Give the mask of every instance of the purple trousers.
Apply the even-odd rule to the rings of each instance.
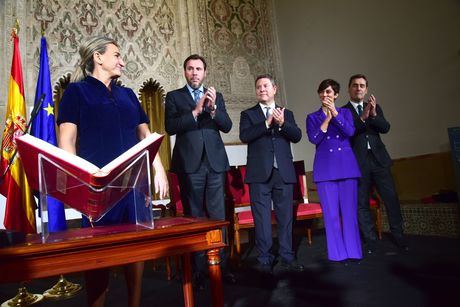
[[[341,261],[349,258],[358,259],[362,259],[362,253],[358,222],[357,201],[357,192],[358,180],[354,178],[331,181],[318,182],[316,183],[321,204],[326,231],[328,255],[328,259],[334,261]]]

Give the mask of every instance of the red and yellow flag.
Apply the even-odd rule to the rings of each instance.
[[[8,100],[5,119],[5,127],[3,131],[1,165],[1,174],[5,174],[1,184],[0,191],[6,198],[6,206],[4,224],[6,229],[14,231],[20,231],[26,233],[36,233],[35,212],[36,206],[34,198],[26,177],[20,157],[17,154],[8,171],[5,173],[9,162],[13,156],[16,150],[16,145],[15,138],[23,134],[26,128],[26,111],[24,95],[24,90],[21,61],[19,49],[19,39],[15,32],[12,34],[14,45],[13,56],[9,86]]]

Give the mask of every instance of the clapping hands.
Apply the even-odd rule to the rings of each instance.
[[[267,126],[269,127],[271,126],[273,122],[280,127],[282,127],[284,123],[284,112],[285,108],[278,108],[278,107],[272,110],[274,111],[267,117],[266,122]]]
[[[322,105],[326,108],[326,115],[330,120],[332,117],[336,117],[338,115],[338,111],[336,109],[334,101],[331,97],[324,97],[326,98],[322,101]]]
[[[215,105],[216,101],[217,93],[214,87],[209,87],[196,104],[194,109],[192,113],[195,118],[199,115],[204,111],[205,107],[212,112],[216,110]]]
[[[275,108],[272,115],[275,122],[279,127],[282,127],[284,123],[284,112],[285,108]]]
[[[368,100],[368,105],[371,105],[370,114],[371,117],[375,117],[377,114],[376,109],[377,103],[376,99],[374,95],[370,95],[369,99]]]
[[[204,96],[206,97],[206,106],[210,111],[214,111],[215,110],[215,106],[216,98],[217,93],[214,87],[209,87],[206,92]]]
[[[377,104],[377,103],[376,99],[374,95],[370,95],[368,102],[366,106],[363,111],[362,115],[361,116],[362,120],[366,120],[370,117],[374,117],[377,116],[376,108]]]

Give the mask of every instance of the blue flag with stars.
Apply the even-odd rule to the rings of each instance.
[[[33,121],[31,134],[36,137],[56,146],[57,145],[55,123],[54,104],[52,94],[51,82],[47,50],[47,43],[45,37],[41,37],[40,60],[40,64],[34,104],[38,103],[42,94],[45,94],[45,98],[35,120]],[[64,205],[60,202],[51,197],[47,197],[48,213],[48,228],[49,232],[61,231],[66,229],[66,223]]]

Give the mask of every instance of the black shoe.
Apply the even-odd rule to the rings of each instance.
[[[305,270],[305,268],[303,264],[299,263],[295,260],[294,260],[290,262],[285,262],[283,259],[280,263],[280,266],[283,271],[294,272],[301,272]]]
[[[362,259],[352,258],[350,258],[346,260],[347,265],[352,266],[359,266],[361,263]]]
[[[410,249],[407,243],[407,240],[402,236],[394,236],[393,238],[396,246],[402,251],[405,252],[409,252]]]
[[[229,284],[236,284],[237,280],[236,275],[230,272],[225,272],[222,277],[224,282],[228,283]]]
[[[366,254],[371,255],[375,254],[377,250],[377,245],[376,240],[367,240],[364,246],[364,250]]]
[[[273,265],[269,263],[259,263],[257,266],[257,271],[258,271],[263,274],[272,275],[273,275]]]
[[[346,260],[341,260],[337,261],[333,260],[330,260],[326,262],[326,266],[332,269],[340,269],[349,265],[348,261],[345,259]]]

